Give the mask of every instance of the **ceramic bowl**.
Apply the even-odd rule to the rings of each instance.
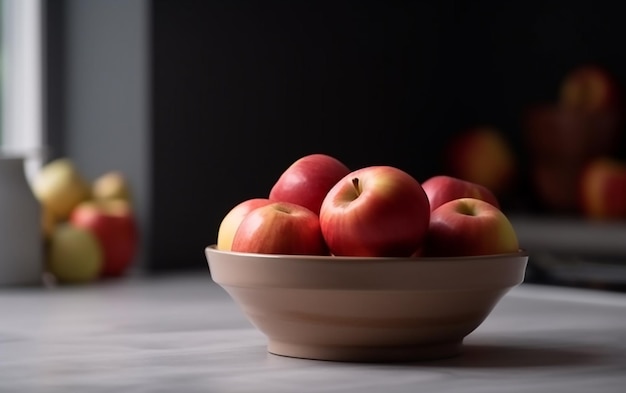
[[[376,258],[255,254],[220,251],[214,245],[205,248],[211,279],[227,292],[252,324],[268,338],[267,350],[275,355],[322,360],[367,362],[410,361],[450,357],[460,354],[463,340],[485,320],[498,302],[509,290],[523,282],[528,256],[525,252],[503,255],[445,258]]]

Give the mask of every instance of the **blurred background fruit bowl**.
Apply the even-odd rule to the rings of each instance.
[[[140,232],[133,204],[130,184],[123,173],[113,170],[104,173],[92,180],[87,179],[71,159],[64,157],[46,162],[32,179],[32,190],[41,205],[42,242],[45,250],[42,269],[58,284],[84,284],[103,279],[121,277],[127,274],[135,261],[139,246]]]

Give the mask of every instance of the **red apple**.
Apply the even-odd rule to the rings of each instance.
[[[576,67],[568,73],[562,81],[559,100],[561,105],[585,113],[596,113],[606,111],[611,111],[617,108],[619,97],[619,90],[615,79],[611,73],[602,66],[594,64],[587,64]]]
[[[252,198],[239,203],[230,210],[223,218],[218,229],[217,244],[217,249],[219,250],[230,251],[232,246],[233,238],[242,220],[248,213],[256,208],[269,204],[271,201],[266,198]]]
[[[452,176],[484,186],[497,195],[501,195],[507,192],[512,185],[516,174],[516,158],[510,145],[501,133],[493,127],[486,126],[482,127],[474,127],[452,137],[445,149],[446,168]]]
[[[287,202],[298,204],[307,208],[316,214],[319,214],[321,204],[328,191],[343,177],[351,171],[347,166],[337,159],[331,156],[324,154],[312,154],[300,158],[290,165],[281,175],[271,189],[269,195],[269,200]]]
[[[585,217],[595,220],[615,220],[626,219],[626,162],[610,158],[602,157],[591,161],[583,170],[581,174],[580,181],[581,208]]]
[[[425,246],[423,252],[424,257],[449,257],[487,255],[519,252],[519,247],[517,235],[512,224],[504,213],[500,209],[489,203],[475,198],[461,198],[444,203],[432,212]]]
[[[99,201],[92,200],[83,202],[73,209],[69,219],[74,226],[88,230],[97,238],[101,246],[103,254],[103,261],[102,276],[116,277],[124,274],[133,261],[138,247],[139,235],[136,220],[128,201],[120,199]]]
[[[236,230],[230,251],[268,254],[307,255],[328,255],[328,250],[322,235],[318,216],[307,208],[300,205],[287,202],[273,202],[250,211],[243,219]]]
[[[430,212],[428,198],[421,185],[414,177],[402,170],[391,166],[371,166],[356,170],[341,179],[328,193],[322,204],[320,212],[320,223],[322,232],[332,254],[339,256],[391,257],[407,257],[413,255],[422,245],[428,227]]]
[[[458,178],[445,175],[437,175],[429,178],[421,184],[429,199],[431,212],[444,203],[456,199],[469,197],[483,200],[490,203],[500,209],[499,201],[493,192],[485,186]]]

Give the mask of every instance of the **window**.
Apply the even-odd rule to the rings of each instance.
[[[29,173],[36,169],[42,158],[39,154],[43,145],[43,73],[42,22],[42,0],[0,0],[0,91],[1,95],[0,106],[0,145],[2,150],[25,154],[29,157],[28,168]]]

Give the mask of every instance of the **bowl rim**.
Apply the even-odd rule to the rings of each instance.
[[[338,262],[336,261],[349,262],[356,261],[361,262],[365,261],[372,262],[387,262],[392,261],[397,262],[401,262],[405,261],[409,262],[430,261],[428,262],[461,261],[484,260],[524,257],[529,257],[529,253],[526,249],[520,248],[518,252],[482,255],[445,257],[427,257],[421,256],[399,257],[373,257],[351,256],[317,255],[281,254],[268,254],[241,252],[222,250],[217,249],[217,244],[211,244],[205,248],[205,255],[211,253],[236,256],[251,258],[279,260],[284,259],[308,261],[329,262]]]

